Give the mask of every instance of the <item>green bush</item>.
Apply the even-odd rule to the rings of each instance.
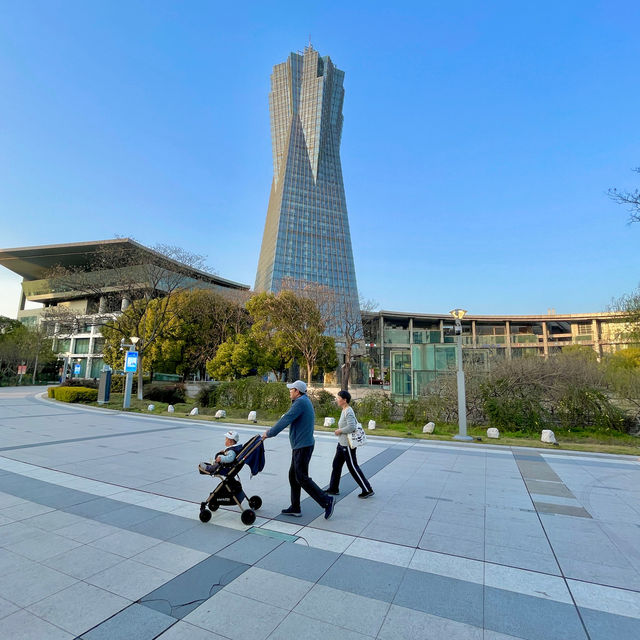
[[[423,396],[410,400],[404,408],[404,413],[403,417],[404,421],[416,425],[424,424],[433,419],[429,414],[431,410],[431,403]]]
[[[47,392],[48,398],[55,398],[55,390],[59,387],[48,387]]]
[[[65,387],[74,387],[93,388],[97,389],[99,382],[92,379],[68,378],[58,386]]]
[[[213,407],[216,405],[217,391],[217,385],[208,385],[201,388],[196,397],[196,404],[200,407]]]
[[[352,403],[355,412],[360,422],[371,419],[378,421],[390,422],[396,409],[396,404],[391,397],[383,392],[375,392],[367,395],[356,402]]]
[[[64,387],[54,387],[53,390],[55,399],[59,401],[71,403],[82,402],[93,402],[97,400],[98,390],[86,387],[66,386]]]
[[[262,392],[262,404],[261,408],[268,411],[275,411],[285,413],[288,409],[291,403],[288,389],[284,383],[274,382],[265,383]]]
[[[514,397],[497,396],[485,399],[484,408],[488,421],[488,425],[506,431],[519,431],[526,432],[537,431],[552,426],[549,414],[535,399],[530,399]]]
[[[171,404],[175,404],[184,402],[186,396],[184,384],[164,384],[158,383],[143,387],[143,397],[149,400]]]
[[[324,390],[320,390],[309,394],[317,417],[335,417],[336,419],[340,416],[341,410],[336,404],[334,395]]]

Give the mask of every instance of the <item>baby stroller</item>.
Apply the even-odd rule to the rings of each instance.
[[[204,524],[212,518],[212,512],[217,510],[220,505],[236,505],[241,509],[243,500],[247,499],[237,475],[246,463],[250,466],[252,476],[260,472],[264,467],[265,459],[263,442],[260,436],[256,435],[245,444],[238,453],[234,461],[229,464],[215,464],[201,463],[198,467],[200,474],[213,476],[222,480],[218,485],[201,504],[199,518]],[[241,514],[241,521],[246,525],[254,524],[256,517],[255,511],[262,506],[262,500],[259,496],[255,495],[248,499],[249,508],[243,510]]]

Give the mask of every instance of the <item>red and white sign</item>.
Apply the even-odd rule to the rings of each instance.
[[[27,366],[25,365],[19,365],[18,368],[18,375],[22,375],[26,374],[27,370]]]

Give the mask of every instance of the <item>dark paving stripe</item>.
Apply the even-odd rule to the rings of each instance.
[[[553,504],[551,503],[533,502],[538,512],[542,513],[551,514],[568,515],[577,517],[592,518],[592,517],[583,507],[575,506]]]
[[[588,638],[577,610],[574,605],[485,586],[484,591],[484,628],[490,630],[516,637],[534,640],[549,638],[556,640],[579,640]]]
[[[112,640],[119,639],[152,640],[158,636],[176,623],[176,619],[135,603],[80,636],[77,640]]]
[[[176,619],[182,619],[201,604],[248,569],[250,565],[221,557],[211,556],[163,585],[137,601],[144,606]]]
[[[640,638],[640,619],[579,607],[580,612],[590,636],[591,640],[618,640]]]
[[[0,452],[4,452],[41,447],[46,446],[72,443],[103,439],[122,437],[158,432],[171,431],[181,429],[191,428],[191,425],[178,425],[170,427],[132,431],[128,431],[120,433],[114,433],[91,436],[48,441],[34,443],[0,448]]]
[[[530,493],[536,494],[547,495],[566,498],[575,498],[574,494],[560,481],[542,481],[529,478],[525,476],[525,483]]]
[[[392,462],[408,449],[407,447],[401,447],[392,445],[367,461],[359,465],[366,477],[370,480],[372,476]],[[302,517],[296,517],[280,515],[273,519],[275,520],[303,525],[309,524],[325,511],[310,497],[301,500]],[[338,502],[345,496],[357,488],[359,491],[359,486],[348,471],[345,463],[346,475],[343,475],[340,481],[340,496],[333,496],[336,501],[336,509],[340,508]],[[288,482],[285,476],[282,481]],[[284,508],[290,505],[283,505]],[[375,490],[375,485],[371,487]],[[375,499],[374,495],[371,499]]]

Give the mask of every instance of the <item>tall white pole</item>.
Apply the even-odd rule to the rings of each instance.
[[[456,319],[457,347],[457,380],[458,402],[459,432],[453,438],[457,440],[468,441],[474,440],[472,437],[467,435],[466,395],[462,355],[462,344],[461,325],[460,320]]]

